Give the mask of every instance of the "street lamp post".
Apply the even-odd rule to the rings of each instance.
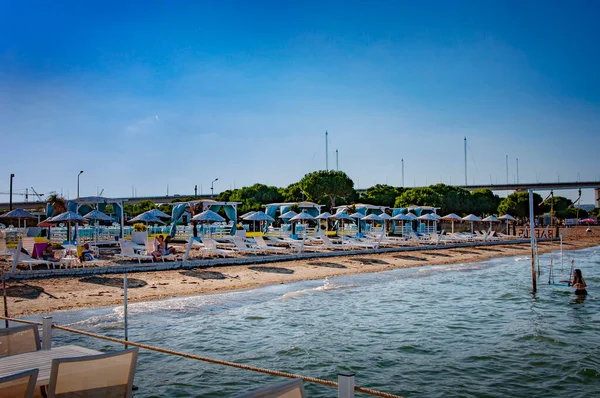
[[[81,197],[80,196],[80,175],[85,171],[81,170],[78,175],[77,178],[77,198]]]
[[[13,210],[12,209],[12,201],[13,183],[13,179],[15,175],[15,174],[10,173],[10,192],[9,207],[9,211]]]
[[[211,199],[213,198],[214,194],[214,182],[218,181],[218,178],[215,178],[211,183]]]

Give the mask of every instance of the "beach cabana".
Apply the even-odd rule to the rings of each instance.
[[[216,213],[222,209],[230,222],[237,223],[237,205],[241,204],[241,202],[223,202],[205,199],[201,199],[199,200],[195,200],[184,202],[179,202],[173,203],[171,218],[172,223],[169,235],[174,238],[177,231],[177,223],[186,212],[190,213],[190,209],[200,205],[202,213],[207,210],[211,210]],[[235,224],[230,231],[230,235],[235,235]]]

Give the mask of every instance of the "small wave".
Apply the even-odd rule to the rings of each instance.
[[[313,288],[290,292],[285,293],[281,298],[284,299],[289,299],[294,297],[301,296],[307,294],[311,292],[317,292],[335,290],[358,286],[354,284],[337,284],[331,281],[326,277],[323,285]]]
[[[521,261],[531,260],[531,258],[526,256],[524,257],[515,257],[515,259],[514,260],[518,262]]]

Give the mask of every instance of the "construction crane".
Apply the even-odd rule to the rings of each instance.
[[[12,195],[24,196],[25,198],[25,202],[28,202],[29,197],[30,193],[28,188],[25,188],[25,192],[24,193],[20,192],[13,192]],[[32,186],[31,189],[40,202],[44,201],[43,197],[41,197],[45,194],[38,194]],[[12,193],[8,192],[0,192],[0,194],[6,195],[10,195]]]

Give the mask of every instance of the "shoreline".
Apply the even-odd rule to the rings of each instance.
[[[261,264],[202,267],[186,270],[137,272],[128,274],[128,301],[132,303],[162,300],[169,298],[245,290],[271,285],[344,275],[379,272],[392,269],[436,265],[468,263],[519,255],[530,256],[530,245],[523,243],[503,245],[428,249],[371,254],[362,254],[318,259],[302,259]],[[110,274],[14,281],[7,282],[7,300],[9,316],[14,317],[80,309],[117,306],[123,303],[123,274]],[[564,251],[575,250],[600,245],[600,231],[595,228],[591,234],[573,228],[564,241]],[[560,241],[539,242],[539,254],[560,249]]]

